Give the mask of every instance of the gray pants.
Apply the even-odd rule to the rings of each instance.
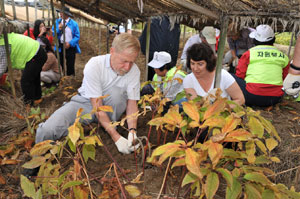
[[[54,82],[56,82],[54,83],[59,82],[60,78],[61,77],[59,73],[57,73],[50,69],[51,70],[45,71],[41,71],[40,77],[41,75],[41,81],[48,83]]]
[[[36,137],[35,142],[37,143],[41,142],[45,140],[57,140],[63,137],[68,135],[68,127],[72,125],[75,121],[77,112],[79,108],[83,108],[82,115],[91,112],[93,107],[89,99],[83,97],[78,94],[72,97],[70,102],[66,103],[52,114],[48,120],[44,123],[40,123],[38,128],[36,132]],[[103,99],[103,105],[113,106],[112,107],[114,111],[112,113],[108,112],[107,114],[112,121],[117,121],[119,119],[126,109],[127,103],[127,94],[118,87],[112,87],[108,92],[103,94],[104,95],[109,94],[109,96]],[[93,115],[91,120],[85,120],[80,122],[85,123],[85,124],[98,121],[97,116]]]

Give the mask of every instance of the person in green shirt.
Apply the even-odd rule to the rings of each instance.
[[[8,40],[10,53],[10,57],[13,69],[17,69],[22,70],[21,84],[21,88],[24,96],[24,103],[32,105],[41,101],[41,95],[40,74],[43,66],[47,59],[47,55],[44,49],[40,46],[39,42],[21,34],[9,33],[8,36]],[[4,36],[0,34],[0,77],[6,72],[7,68],[7,58],[5,49]]]

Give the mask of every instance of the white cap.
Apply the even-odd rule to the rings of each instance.
[[[214,27],[210,26],[205,26],[202,31],[201,30],[203,36],[205,37],[207,42],[210,44],[216,44],[216,31]]]
[[[273,29],[268,25],[260,25],[258,26],[257,26],[255,30],[248,35],[250,36],[248,37],[253,38],[260,42],[266,42],[272,40],[275,36]]]
[[[148,62],[148,66],[152,67],[153,68],[160,68],[166,64],[171,62],[171,55],[167,52],[163,51],[159,52],[155,51],[154,54],[152,61],[149,64]]]

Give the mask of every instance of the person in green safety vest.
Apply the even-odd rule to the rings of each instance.
[[[41,102],[41,98],[42,94],[40,82],[40,74],[43,66],[47,59],[47,54],[45,50],[40,46],[39,42],[21,34],[9,33],[8,36],[8,40],[10,52],[10,57],[13,69],[17,69],[22,70],[21,84],[21,88],[24,95],[24,102],[31,105],[37,104]],[[0,77],[6,72],[8,63],[7,60],[5,47],[4,36],[0,34]]]
[[[258,25],[255,31],[251,32],[249,36],[254,39],[254,43],[256,46],[251,48],[242,55],[237,66],[236,71],[235,78],[242,90],[246,100],[245,104],[249,106],[258,106],[265,107],[274,105],[279,102],[280,102],[284,93],[282,90],[283,82],[288,73],[289,67],[289,59],[287,55],[280,51],[275,47],[273,45],[275,41],[275,34],[272,28],[268,25]]]
[[[178,104],[181,109],[181,104],[183,101],[187,101],[187,99],[185,98],[180,99],[177,101],[175,101],[177,95],[183,91],[183,86],[182,82],[186,75],[183,71],[179,70],[178,70],[176,66],[172,67],[171,62],[171,55],[167,52],[163,51],[159,52],[155,51],[154,54],[152,61],[148,63],[148,66],[154,68],[155,74],[153,77],[153,81],[152,84],[147,84],[149,85],[144,86],[141,92],[141,95],[149,94],[153,94],[157,88],[160,88],[165,97],[169,99],[170,101],[167,106],[172,105]]]

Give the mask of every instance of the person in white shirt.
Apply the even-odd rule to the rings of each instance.
[[[216,31],[214,27],[210,26],[205,26],[202,31],[201,30],[199,34],[194,35],[189,38],[185,44],[184,48],[182,52],[181,59],[182,68],[183,70],[187,70],[186,67],[187,51],[189,47],[196,43],[202,43],[202,42],[206,43],[211,47],[215,54],[216,35]]]
[[[114,127],[110,125],[111,121],[117,121],[126,110],[127,117],[138,112],[137,102],[140,98],[140,72],[136,64],[134,63],[140,51],[140,45],[138,39],[134,36],[128,33],[124,33],[116,36],[113,41],[109,54],[94,57],[89,60],[84,69],[84,75],[81,87],[78,90],[78,94],[71,98],[71,101],[65,104],[51,115],[49,119],[44,123],[39,124],[36,134],[36,143],[46,140],[57,140],[64,136],[68,136],[68,127],[72,125],[76,118],[76,114],[79,108],[83,108],[82,114],[90,113],[93,109],[103,105],[111,106],[114,112],[110,113],[102,111],[97,111],[93,116],[91,120],[83,121],[88,123],[93,122],[99,122],[103,128],[107,131],[115,143],[120,153],[129,154],[139,147],[139,145],[133,145],[133,142],[136,138],[137,118],[133,117],[128,117],[127,122],[129,131],[127,139],[121,136]],[[108,95],[108,97],[101,99],[98,97]]]
[[[187,51],[187,67],[193,71],[184,78],[183,85],[188,99],[191,100],[199,96],[205,97],[214,90],[214,84],[216,64],[216,57],[213,51],[210,46],[205,43],[198,43],[191,46]],[[225,98],[231,99],[240,105],[244,104],[245,100],[242,92],[235,80],[226,70],[222,69],[221,75],[221,79],[220,88],[222,92],[221,96]]]

